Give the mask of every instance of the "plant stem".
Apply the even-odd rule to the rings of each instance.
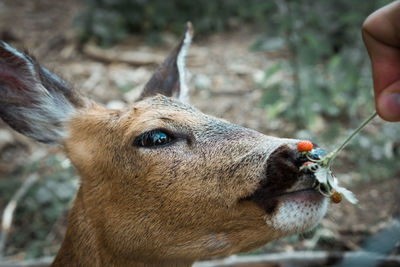
[[[351,135],[342,143],[342,145],[333,152],[331,154],[329,157],[327,164],[328,169],[330,168],[331,164],[340,151],[345,147],[352,138],[368,124],[372,119],[376,117],[377,113],[376,112],[376,110],[372,115],[363,122],[359,127],[355,129]]]

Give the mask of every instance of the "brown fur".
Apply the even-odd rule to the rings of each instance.
[[[147,257],[151,259],[174,258],[195,259],[203,255],[217,255],[238,252],[231,246],[245,241],[236,239],[242,235],[249,239],[251,230],[255,225],[251,224],[244,228],[249,217],[253,221],[258,213],[260,227],[265,228],[262,212],[250,209],[236,207],[238,200],[252,193],[258,185],[258,175],[251,175],[244,164],[253,165],[252,153],[245,157],[239,156],[247,153],[256,145],[252,139],[257,137],[254,131],[220,122],[184,106],[177,117],[178,104],[172,111],[169,104],[170,100],[160,96],[137,105],[125,114],[111,113],[98,108],[88,114],[79,114],[70,121],[70,138],[64,143],[67,154],[77,168],[82,178],[80,203],[85,207],[79,209],[81,215],[84,209],[88,218],[95,218],[98,229],[96,244],[108,244],[113,253],[137,260]],[[134,137],[147,130],[160,126],[192,136],[196,141],[189,145],[188,141],[180,141],[172,147],[159,151],[155,149],[139,149],[132,146]],[[211,128],[205,136],[204,127],[209,126],[220,123],[220,129],[217,133]],[[242,138],[247,135],[249,140],[241,145],[233,145],[234,140],[226,139],[231,134],[238,142],[243,142]],[[254,170],[255,174],[263,171],[262,160],[258,170]],[[209,142],[219,144],[211,147]],[[160,109],[161,105],[165,105],[165,110]],[[116,228],[115,225],[126,226]],[[209,225],[212,217],[213,223]]]
[[[198,258],[237,253],[257,247],[283,234],[265,224],[265,211],[249,201],[240,201],[257,190],[265,174],[267,158],[257,146],[268,138],[254,131],[216,120],[178,102],[162,96],[158,96],[138,103],[125,112],[109,111],[97,106],[75,116],[69,123],[69,137],[64,144],[67,154],[82,176],[82,183],[71,214],[66,239],[55,262],[55,266],[63,266],[65,260],[72,261],[71,257],[92,262],[95,257],[103,264],[119,266],[140,261],[157,264],[166,261],[170,264],[181,262],[191,263]],[[192,141],[182,140],[164,149],[143,149],[132,146],[134,138],[141,133],[159,126],[188,136]],[[284,176],[271,176],[271,184],[263,186],[282,192],[294,184],[298,176],[298,169],[285,169]],[[277,200],[269,200],[276,204]]]

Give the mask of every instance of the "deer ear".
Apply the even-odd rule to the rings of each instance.
[[[161,94],[170,97],[174,97],[183,102],[188,102],[188,87],[186,83],[186,69],[185,65],[187,52],[191,43],[193,35],[193,29],[191,24],[189,21],[186,26],[186,31],[179,44],[174,49],[163,63],[158,68],[145,86],[138,100],[140,100],[146,97],[153,96],[157,94]]]
[[[57,143],[65,137],[64,124],[77,108],[84,106],[86,102],[84,98],[68,84],[59,77],[37,63],[29,56],[15,49],[4,42],[0,41],[0,117],[8,124],[17,131],[38,141],[46,143]]]

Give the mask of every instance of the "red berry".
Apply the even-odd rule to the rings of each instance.
[[[332,193],[331,198],[332,202],[336,203],[340,203],[342,200],[342,194],[338,192],[335,190],[333,190]]]
[[[313,145],[310,141],[304,140],[302,141],[300,141],[297,146],[299,152],[303,152],[310,151],[313,149]]]

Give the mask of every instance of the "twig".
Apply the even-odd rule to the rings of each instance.
[[[347,259],[356,259],[361,258],[382,263],[391,263],[400,264],[400,256],[388,256],[380,254],[362,251],[358,252],[337,252],[315,251],[299,251],[295,252],[275,253],[265,255],[245,256],[232,256],[224,259],[205,261],[198,262],[193,265],[193,267],[205,267],[228,266],[233,266],[237,265],[244,266],[250,265],[253,263],[270,263],[291,264],[295,266],[307,266],[311,265],[324,266]]]
[[[274,253],[265,255],[241,256],[234,255],[227,258],[215,260],[196,262],[192,267],[205,267],[228,266],[234,266],[237,264],[241,266],[251,266],[252,263],[275,263],[294,264],[294,266],[306,266],[313,265],[324,266],[328,264],[333,264],[342,260],[354,258],[363,258],[367,260],[379,261],[383,263],[400,264],[400,256],[385,256],[385,255],[368,252],[346,252],[306,251],[298,251],[294,252]],[[26,261],[12,261],[0,262],[0,267],[17,267],[21,266],[30,267],[49,266],[52,262],[54,258],[52,257],[47,257],[34,260]]]
[[[99,61],[107,63],[120,62],[133,65],[157,65],[163,62],[164,57],[160,55],[154,54],[156,53],[145,52],[121,51],[113,49],[102,49],[92,44],[88,44],[83,47],[83,53]]]
[[[330,168],[333,161],[338,154],[358,132],[362,130],[369,122],[377,116],[377,112],[376,111],[366,119],[359,127],[355,129],[352,133],[340,146],[340,147],[333,151],[329,157],[327,164],[328,169]]]
[[[83,47],[82,52],[86,55],[98,61],[103,62],[107,64],[116,62],[128,64],[134,66],[159,65],[164,61],[164,55],[155,52],[135,51],[123,51],[113,48],[103,49],[92,44],[88,44]],[[201,49],[197,48],[192,48],[188,57],[188,66],[193,66],[197,67],[206,65],[207,52]]]
[[[20,187],[13,196],[6,206],[3,212],[0,236],[0,259],[3,258],[4,250],[6,244],[8,233],[10,232],[14,213],[20,199],[25,195],[28,190],[39,178],[38,174],[35,173],[28,176],[28,178],[24,181]]]
[[[293,105],[293,109],[300,111],[295,113],[296,118],[295,123],[299,126],[303,126],[303,120],[301,114],[303,111],[301,107],[303,95],[302,94],[304,90],[302,84],[300,73],[301,72],[299,56],[299,51],[298,46],[294,40],[299,29],[296,29],[295,18],[293,15],[292,4],[290,1],[286,1],[276,0],[275,3],[277,5],[279,14],[281,17],[288,21],[288,23],[284,24],[283,30],[284,30],[283,34],[284,40],[291,54],[289,58],[289,64],[292,72],[293,78],[293,82],[294,96],[291,105]]]

